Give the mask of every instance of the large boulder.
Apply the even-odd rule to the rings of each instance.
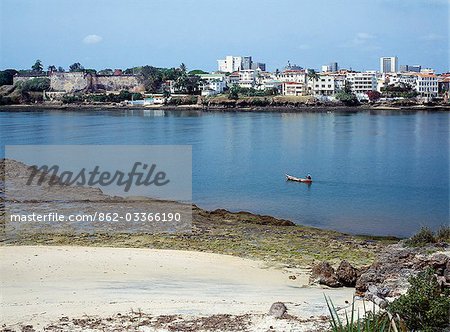
[[[320,262],[322,263],[315,264],[312,268],[310,280],[312,283],[316,283],[324,285],[331,287],[340,287],[343,285],[339,281],[334,269],[328,262]]]
[[[343,284],[344,286],[351,287],[355,286],[358,275],[358,270],[351,265],[348,261],[344,260],[340,262],[340,264],[336,271],[336,274],[339,282]]]

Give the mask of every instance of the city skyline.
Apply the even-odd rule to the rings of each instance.
[[[435,69],[439,72],[449,71],[448,50],[448,0],[418,0],[414,2],[399,0],[385,0],[367,1],[345,0],[336,4],[329,1],[319,1],[314,4],[287,0],[279,2],[268,1],[263,4],[252,0],[244,3],[232,0],[215,7],[205,0],[189,1],[134,1],[131,5],[114,1],[110,2],[100,1],[93,3],[82,1],[76,5],[48,0],[39,2],[3,0],[0,4],[1,16],[0,65],[2,69],[10,68],[25,69],[30,67],[36,59],[42,60],[45,66],[52,65],[66,67],[75,62],[79,62],[87,68],[125,68],[147,64],[159,67],[176,67],[182,62],[192,69],[216,70],[218,60],[229,54],[250,55],[267,65],[268,70],[282,69],[289,61],[303,67],[320,69],[322,65],[337,61],[341,67],[357,70],[379,70],[379,57],[397,56],[400,65],[417,64]]]

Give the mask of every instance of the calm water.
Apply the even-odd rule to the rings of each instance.
[[[433,228],[449,223],[449,113],[372,114],[368,113],[342,114],[213,113],[145,111],[65,112],[0,112],[0,130],[1,156],[5,155],[3,145],[22,144],[187,144],[193,146],[193,201],[204,209],[225,208],[235,211],[244,210],[291,219],[298,223],[354,233],[407,236],[425,224]],[[310,186],[284,181],[284,172],[303,177],[308,171],[316,181]]]

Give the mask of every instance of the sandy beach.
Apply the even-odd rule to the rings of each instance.
[[[137,310],[155,315],[171,315],[204,316],[224,313],[233,315],[248,314],[266,314],[272,303],[282,300],[288,307],[288,313],[303,318],[317,317],[328,314],[323,294],[331,297],[337,306],[346,306],[345,301],[351,302],[354,290],[350,288],[330,289],[307,286],[308,272],[300,269],[288,270],[268,268],[263,262],[225,255],[173,250],[54,246],[5,246],[0,248],[1,258],[1,274],[2,304],[1,321],[8,326],[31,324],[36,328],[40,328],[63,317],[79,317],[86,315],[106,316]],[[295,280],[288,278],[295,275]]]

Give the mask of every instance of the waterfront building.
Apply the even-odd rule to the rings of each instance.
[[[397,72],[398,70],[398,59],[395,55],[394,57],[381,57],[380,60],[380,72],[383,73],[390,73]]]
[[[248,70],[241,70],[237,73],[239,73],[239,86],[249,88],[254,88],[256,84],[257,71],[250,69]]]
[[[367,99],[367,92],[372,91],[377,91],[377,80],[376,73],[371,71],[365,72],[355,72],[347,73],[347,81],[349,82],[352,93],[356,95],[359,100]]]
[[[434,98],[438,96],[438,78],[435,74],[423,73],[420,73],[416,74],[417,79],[415,87],[420,96],[426,98]]]
[[[237,71],[236,71],[232,73],[227,77],[228,79],[227,85],[231,86],[239,84],[240,78],[239,72]]]
[[[303,83],[303,85],[306,81],[306,75],[305,70],[284,70],[284,71],[280,73],[277,75],[277,79],[283,82],[294,82]]]
[[[305,84],[301,82],[282,82],[282,94],[288,96],[299,96],[304,94]]]
[[[308,79],[307,86],[308,84],[308,89],[312,91],[314,95],[326,96],[330,96],[334,95],[336,91],[335,82],[334,76],[327,74],[319,74],[319,78],[317,79],[311,80],[313,79]]]
[[[226,76],[223,74],[199,74],[201,75],[197,75],[202,79],[202,83],[200,87],[201,93],[203,95],[214,95],[218,94],[223,93],[227,86],[226,80]]]

